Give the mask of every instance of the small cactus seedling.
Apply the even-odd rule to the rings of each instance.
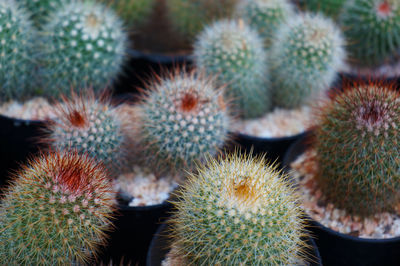
[[[0,100],[19,99],[23,98],[30,94],[33,87],[32,77],[34,76],[34,71],[35,67],[31,44],[35,36],[35,32],[29,20],[29,15],[13,0],[0,0],[0,85]]]
[[[149,157],[148,162],[153,162],[159,170],[181,171],[184,167],[191,168],[197,162],[201,161],[207,153],[215,155],[228,139],[228,132],[231,119],[222,95],[222,90],[217,88],[212,80],[194,72],[188,73],[178,71],[157,83],[152,84],[145,95],[139,110],[139,119],[141,123],[140,141]]]
[[[75,153],[56,153],[52,152],[47,155],[42,155],[32,160],[16,174],[16,178],[2,200],[0,207],[0,265],[72,265],[76,263],[86,263],[95,252],[99,245],[104,244],[106,232],[111,226],[110,220],[115,203],[111,185],[108,180],[103,167],[93,160],[85,156],[80,156]]]
[[[16,0],[18,1],[29,11],[31,15],[31,19],[32,19],[36,27],[40,28],[47,20],[49,15],[53,12],[54,12],[64,4],[74,1],[75,0]]]
[[[257,29],[261,36],[264,38],[266,47],[270,46],[272,41],[275,37],[276,30],[278,29],[281,24],[285,22],[288,18],[294,15],[294,9],[292,5],[289,1],[285,0],[244,0],[239,3],[237,7],[237,12],[240,17],[249,25]]]
[[[101,0],[100,2],[106,3],[110,5],[125,22],[128,26],[134,28],[144,23],[149,17],[151,13],[156,2],[155,0]]]
[[[345,3],[350,1],[344,0],[303,0],[302,2],[302,6],[306,9],[313,12],[321,12],[330,17],[336,20],[341,13],[341,12]]]
[[[43,142],[50,144],[53,149],[69,150],[73,148],[82,154],[86,153],[105,165],[112,174],[119,174],[127,162],[129,152],[126,150],[127,146],[127,124],[122,122],[125,118],[123,114],[117,112],[107,99],[97,100],[91,93],[84,97],[79,97],[74,94],[70,100],[64,98],[64,102],[56,105],[54,109],[58,117],[49,123],[46,129],[48,136]]]
[[[174,203],[176,210],[171,221],[172,227],[172,244],[177,250],[177,255],[183,258],[191,265],[292,265],[306,261],[304,249],[306,245],[302,237],[306,235],[302,213],[297,196],[292,189],[286,176],[281,175],[274,165],[270,165],[262,158],[254,158],[234,154],[221,161],[209,160],[207,166],[201,166],[197,174],[192,174],[178,195],[178,199]]]
[[[400,202],[400,136],[399,132],[400,124],[400,93],[389,85],[379,84],[354,84],[351,88],[347,88],[344,92],[325,104],[320,111],[320,120],[316,135],[316,147],[319,170],[317,181],[327,200],[333,203],[339,208],[345,209],[350,213],[363,216],[368,216],[383,211],[392,211]]]
[[[215,20],[230,17],[233,13],[238,0],[221,0],[217,1],[213,0],[169,0],[166,1],[169,18],[174,28],[186,38],[190,39],[194,37],[203,30],[204,26]]]
[[[125,56],[125,52],[127,47],[127,38],[126,34],[123,30],[122,23],[118,17],[110,9],[103,5],[89,0],[90,1],[74,1],[65,5],[56,12],[53,12],[47,24],[43,26],[43,37],[41,43],[41,71],[42,87],[46,89],[45,93],[52,96],[56,96],[62,93],[67,94],[71,87],[81,90],[91,86],[94,90],[102,89],[107,85],[111,83],[121,71]]]
[[[344,29],[345,34],[349,44],[348,48],[351,59],[353,59],[355,64],[362,66],[375,66],[383,63],[394,57],[399,55],[400,45],[400,2],[397,0],[356,0],[350,1],[344,5],[343,13],[340,17],[340,23]]]
[[[263,41],[256,31],[252,29],[241,20],[237,21],[233,20],[223,20],[206,27],[203,32],[199,35],[194,46],[195,61],[198,68],[202,69],[208,74],[217,76],[218,85],[227,85],[226,95],[232,99],[239,115],[245,118],[251,118],[260,116],[272,107],[270,103],[267,60],[266,53],[263,48]]]
[[[291,17],[280,29],[276,35],[277,37],[271,48],[271,73],[273,84],[273,93],[274,103],[278,106],[286,108],[296,108],[308,103],[311,97],[327,89],[336,77],[338,70],[343,66],[345,57],[344,42],[340,31],[331,20],[320,15],[308,14]]]

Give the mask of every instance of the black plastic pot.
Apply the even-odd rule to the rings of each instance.
[[[314,220],[311,219],[310,229],[316,237],[315,241],[319,249],[324,265],[400,265],[400,237],[388,239],[364,239],[340,233],[333,230],[325,226]],[[310,146],[310,140],[304,137],[295,142],[289,149],[283,161],[286,170],[290,169],[289,165]]]
[[[147,259],[146,266],[160,266],[162,262],[165,258],[170,249],[168,247],[169,239],[167,235],[168,225],[164,224],[159,227],[152,240],[147,255]],[[307,242],[312,248],[312,250],[308,250],[308,252],[312,258],[312,262],[310,266],[322,265],[320,255],[317,247],[314,242],[312,238],[308,238]]]

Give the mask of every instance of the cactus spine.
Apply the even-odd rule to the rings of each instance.
[[[54,12],[64,4],[74,1],[75,0],[16,0],[18,1],[30,12],[32,21],[34,22],[35,26],[39,28],[44,24],[45,24],[49,16],[52,12]]]
[[[3,199],[0,206],[0,265],[70,265],[76,263],[86,263],[95,252],[99,245],[105,242],[105,231],[110,229],[110,217],[114,207],[114,200],[111,185],[107,179],[104,169],[88,157],[80,156],[74,153],[51,153],[47,155],[42,155],[32,160],[16,174],[16,178]]]
[[[345,30],[344,32],[348,40],[349,46],[348,48],[351,59],[353,59],[355,64],[362,66],[375,66],[383,63],[393,57],[398,56],[400,47],[400,2],[396,0],[352,0],[345,4],[342,15],[340,17],[340,23]]]
[[[282,23],[283,23],[290,17],[294,15],[294,10],[291,3],[286,0],[245,0],[240,2],[237,7],[237,12],[240,17],[249,25],[257,29],[261,36],[264,38],[266,47],[269,47],[275,37],[276,31]]]
[[[248,26],[241,20],[237,21],[233,20],[221,20],[205,28],[203,32],[199,35],[194,46],[194,54],[197,67],[204,70],[207,74],[217,76],[217,81],[220,86],[227,85],[226,95],[232,99],[239,115],[245,118],[251,118],[260,116],[270,109],[270,102],[267,60],[266,53],[263,48],[263,41],[259,36],[257,32]]]
[[[398,192],[400,188],[400,138],[399,130],[400,126],[400,93],[390,86],[383,84],[355,84],[353,88],[347,88],[344,93],[327,103],[321,111],[319,126],[316,133],[316,149],[318,156],[319,172],[317,180],[320,187],[327,199],[338,207],[346,210],[350,213],[365,216],[372,215],[379,212],[392,210],[400,203],[400,196]]]
[[[109,9],[106,6],[90,1],[74,1],[65,5],[51,16],[47,24],[43,26],[43,38],[41,44],[42,63],[41,72],[42,86],[48,90],[46,94],[58,96],[61,93],[67,94],[71,87],[80,90],[90,87],[96,90],[102,89],[111,83],[121,71],[125,56],[124,54],[127,47],[127,38],[126,34],[123,30],[122,23],[116,15]]]
[[[204,159],[205,154],[216,154],[228,138],[228,129],[231,119],[225,102],[222,96],[222,90],[215,86],[213,80],[206,78],[201,74],[181,72],[178,71],[166,78],[151,84],[143,99],[138,112],[141,123],[140,141],[150,158],[146,158],[148,162],[154,162],[158,170],[181,170],[186,167],[191,168],[195,163]]]
[[[0,81],[1,85],[0,96],[0,100],[21,99],[32,93],[33,86],[32,81],[35,67],[31,44],[36,34],[30,22],[27,13],[13,0],[0,0]]]
[[[304,14],[289,19],[286,24],[281,27],[277,34],[277,38],[273,44],[271,50],[271,75],[273,78],[273,95],[274,101],[277,106],[288,108],[296,108],[304,104],[307,104],[310,98],[324,90],[328,89],[330,85],[334,80],[338,70],[344,65],[345,52],[343,47],[344,43],[340,30],[334,25],[332,21],[320,15],[308,14]]]
[[[191,174],[188,181],[178,196],[178,200],[174,203],[176,210],[171,222],[172,226],[173,245],[177,251],[177,255],[185,259],[188,264],[201,265],[290,265],[305,261],[304,252],[305,244],[301,237],[305,235],[304,225],[301,218],[302,214],[298,199],[290,187],[287,177],[282,175],[277,171],[275,166],[267,164],[264,159],[234,154],[221,161],[212,160],[208,161],[207,166],[201,166],[197,174]]]

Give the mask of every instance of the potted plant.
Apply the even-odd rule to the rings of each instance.
[[[398,193],[399,179],[399,152],[397,145],[399,140],[398,127],[400,110],[399,106],[400,96],[395,84],[388,84],[384,82],[366,83],[360,82],[348,87],[334,98],[322,104],[318,112],[318,123],[310,141],[301,140],[291,148],[285,159],[285,165],[295,170],[293,176],[299,183],[299,188],[303,196],[303,205],[308,215],[314,220],[312,229],[317,236],[321,254],[324,261],[329,264],[370,265],[382,264],[387,265],[395,265],[399,263],[398,249],[400,245],[400,234],[398,216],[399,197]]]

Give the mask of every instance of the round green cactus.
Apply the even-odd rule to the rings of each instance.
[[[215,86],[213,81],[197,73],[178,72],[156,83],[152,84],[146,93],[138,111],[140,123],[139,143],[143,145],[145,151],[150,158],[145,158],[149,162],[154,163],[156,170],[180,171],[184,168],[190,168],[203,159],[207,153],[215,155],[228,139],[228,132],[231,119],[222,95],[222,90]]]
[[[41,61],[40,77],[42,80],[42,87],[46,90],[45,93],[51,96],[56,96],[62,93],[67,94],[71,87],[80,90],[90,87],[96,90],[102,89],[113,81],[121,71],[125,56],[125,52],[127,48],[127,38],[126,34],[123,30],[122,23],[116,15],[110,9],[103,5],[90,1],[85,1],[81,2],[75,1],[64,6],[56,12],[53,12],[47,24],[43,26],[42,38],[40,47]]]
[[[263,115],[271,106],[268,73],[267,58],[266,53],[263,48],[263,41],[256,31],[252,29],[240,20],[221,20],[205,28],[203,32],[198,36],[194,48],[194,54],[197,67],[204,70],[207,74],[217,76],[218,85],[227,85],[226,95],[232,99],[239,115],[244,118],[251,118]]]
[[[340,15],[343,8],[343,6],[346,2],[350,2],[347,0],[302,0],[302,1],[301,5],[306,9],[313,12],[321,12],[325,14],[325,15],[335,19]]]
[[[34,82],[33,80],[35,67],[33,50],[31,46],[36,34],[29,20],[29,15],[13,0],[0,0],[0,85],[0,100],[21,99],[30,95],[34,87]]]
[[[218,19],[230,17],[233,13],[238,0],[221,0],[217,1],[213,0],[168,0],[166,3],[169,18],[174,28],[185,37],[190,40],[203,30],[204,26]]]
[[[356,65],[365,66],[377,66],[394,57],[399,55],[400,45],[400,2],[397,0],[356,0],[350,1],[344,6],[342,15],[340,17],[340,23],[345,30],[344,31],[349,45],[348,49],[350,57]]]
[[[32,160],[16,174],[16,178],[2,200],[0,207],[0,265],[71,265],[88,262],[99,246],[105,242],[105,231],[109,230],[111,226],[110,218],[114,207],[114,199],[111,185],[107,179],[104,169],[91,159],[72,153],[51,153],[47,155],[42,155]]]
[[[273,101],[278,106],[286,108],[297,108],[309,102],[312,97],[322,91],[327,90],[336,77],[339,70],[343,66],[345,57],[344,42],[340,31],[331,20],[320,15],[308,14],[303,14],[291,18],[281,27],[271,48],[271,73],[273,85]]]
[[[275,37],[276,32],[280,25],[286,21],[290,17],[294,15],[294,9],[292,5],[289,1],[285,0],[245,0],[240,2],[237,7],[237,12],[240,17],[249,25],[257,29],[261,36],[264,38],[266,47],[269,47]]]
[[[316,133],[316,147],[319,170],[317,178],[318,184],[327,200],[333,203],[336,207],[344,209],[350,213],[365,216],[372,215],[379,212],[393,210],[400,202],[400,147],[400,93],[389,86],[382,84],[354,84],[352,88],[347,88],[343,93],[324,105],[320,112],[320,121]]]
[[[36,26],[40,28],[47,20],[49,16],[52,12],[54,12],[64,4],[74,1],[75,0],[16,0],[18,1],[30,12],[31,16],[31,18]]]
[[[234,154],[221,161],[209,160],[206,166],[202,166],[197,170],[198,174],[192,174],[178,195],[178,199],[174,203],[176,210],[171,221],[172,227],[172,244],[177,250],[177,255],[194,265],[292,265],[306,261],[303,236],[305,236],[304,223],[298,197],[292,189],[286,176],[281,175],[276,166],[268,164],[264,159],[247,156],[241,156]]]
[[[118,174],[126,163],[129,152],[126,150],[127,146],[126,127],[122,122],[126,117],[109,104],[109,100],[96,100],[92,94],[85,97],[78,97],[74,95],[71,100],[67,100],[55,106],[55,112],[58,116],[52,122],[47,125],[48,138],[43,141],[49,144],[54,149],[68,150],[74,149],[83,154],[87,153],[98,161],[101,162],[107,167],[111,174]]]

